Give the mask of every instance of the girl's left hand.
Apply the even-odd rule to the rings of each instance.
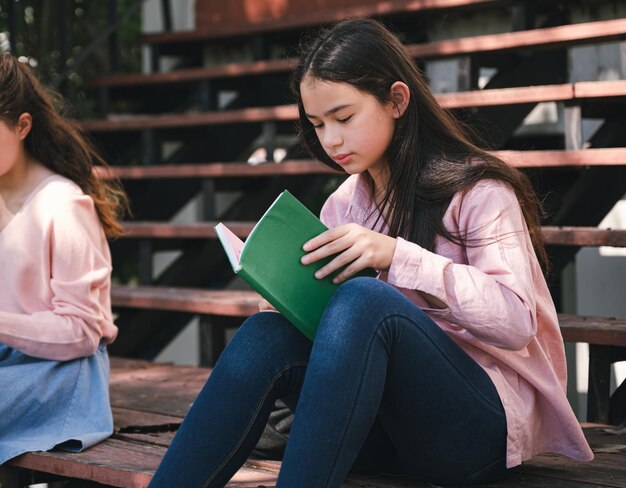
[[[341,283],[356,273],[366,268],[373,268],[379,271],[385,271],[389,269],[396,247],[396,239],[371,230],[357,224],[348,224],[325,231],[303,245],[304,251],[310,251],[300,260],[304,264],[309,264],[332,255],[339,254],[322,268],[316,272],[315,276],[320,279],[333,273],[339,269],[345,267],[332,281],[336,283]]]

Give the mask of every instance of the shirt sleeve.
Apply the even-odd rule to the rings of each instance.
[[[68,360],[91,355],[95,352],[103,335],[103,329],[116,330],[111,320],[109,291],[111,267],[108,246],[91,198],[82,195],[71,198],[68,202],[54,203],[53,217],[47,230],[49,247],[48,252],[50,259],[49,308],[30,314],[23,314],[0,311],[0,341],[28,355],[45,359]]]
[[[468,264],[460,264],[440,255],[430,252],[411,242],[398,238],[397,248],[391,264],[388,281],[397,287],[421,291],[438,299],[444,306],[425,310],[434,317],[440,317],[454,325],[465,329],[478,339],[493,346],[513,350],[522,350],[536,333],[537,327],[533,272],[538,266],[520,206],[513,190],[502,183],[489,181],[478,183],[465,194],[458,206],[457,218],[459,233],[467,239],[466,255]]]

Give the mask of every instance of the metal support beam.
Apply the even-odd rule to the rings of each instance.
[[[582,118],[580,105],[566,105],[564,108],[564,120],[565,142],[565,150],[578,150],[583,148],[582,131]]]

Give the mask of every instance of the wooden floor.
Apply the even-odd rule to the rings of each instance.
[[[115,433],[112,438],[77,455],[63,452],[26,454],[11,462],[13,466],[49,472],[72,477],[91,479],[104,484],[120,487],[139,488],[145,487],[173,437],[174,432],[209,374],[209,370],[196,368],[153,364],[113,358],[112,363],[111,386],[111,400],[116,420]],[[577,487],[626,487],[626,433],[618,435],[608,433],[598,426],[588,426],[585,431],[597,458],[589,464],[576,463],[559,456],[543,455],[513,471],[508,479],[488,487]],[[227,486],[232,488],[275,487],[276,474],[280,466],[278,462],[250,460]],[[428,485],[395,478],[375,478],[351,477],[343,486],[368,488],[379,487],[424,487]]]

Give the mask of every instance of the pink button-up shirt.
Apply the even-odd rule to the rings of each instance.
[[[522,212],[514,192],[503,183],[493,180],[482,180],[465,193],[454,196],[443,218],[444,227],[453,233],[467,237],[470,243],[465,249],[441,237],[437,237],[435,254],[399,237],[390,268],[379,277],[396,287],[427,314],[468,354],[488,373],[499,394],[507,417],[507,467],[513,467],[543,451],[560,453],[578,460],[589,461],[593,455],[566,397],[566,366],[563,342],[554,305],[533,248]],[[361,177],[355,175],[348,178],[326,202],[321,213],[321,219],[329,228],[354,222],[371,229],[379,214],[372,205],[367,186]],[[445,304],[445,308],[433,308],[424,298],[425,293]]]

